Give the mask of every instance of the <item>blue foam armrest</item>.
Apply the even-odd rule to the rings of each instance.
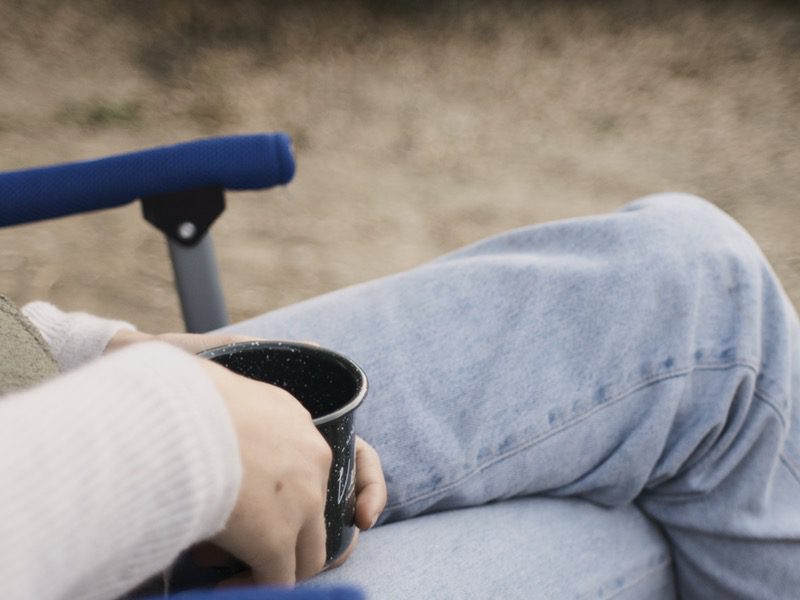
[[[261,189],[288,183],[294,175],[295,165],[289,136],[282,133],[217,137],[150,149],[93,160],[0,173],[0,227],[124,205],[139,198],[207,187],[241,190]]]
[[[216,590],[200,590],[184,592],[171,596],[177,600],[365,600],[363,593],[355,587],[343,586],[335,586],[333,587],[299,587],[291,589],[249,587],[251,588],[232,588]],[[147,600],[159,600],[157,597]]]

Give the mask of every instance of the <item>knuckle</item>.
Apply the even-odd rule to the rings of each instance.
[[[307,421],[309,425],[313,426],[313,418],[311,413],[306,407],[301,404],[299,400],[298,400],[292,396],[292,398],[301,412],[302,414],[302,418]]]
[[[265,384],[271,387],[275,397],[285,404],[290,411],[294,411],[295,415],[305,420],[311,421],[312,417],[310,412],[296,397],[286,390],[278,386],[270,384]]]
[[[327,471],[333,459],[333,452],[329,444],[320,435],[315,443],[317,456],[319,463],[324,466]]]
[[[303,492],[303,496],[305,503],[305,508],[308,514],[316,516],[322,513],[325,506],[327,493],[324,487],[315,483],[309,479],[305,481],[305,488]]]

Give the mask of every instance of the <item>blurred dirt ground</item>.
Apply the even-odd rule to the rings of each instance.
[[[213,229],[231,316],[235,321],[326,291],[411,267],[463,244],[512,227],[611,210],[640,195],[667,190],[691,191],[710,199],[744,224],[766,251],[797,307],[800,295],[800,10],[795,2],[396,2],[140,1],[0,0],[0,170],[87,158],[208,135],[285,129],[295,137],[299,173],[289,189],[229,195],[229,208]],[[141,219],[138,204],[123,209],[0,231],[0,289],[19,303],[42,297],[65,307],[129,319],[148,331],[182,328],[162,238]]]

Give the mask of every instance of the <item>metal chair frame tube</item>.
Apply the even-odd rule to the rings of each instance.
[[[175,278],[175,284],[179,297],[186,330],[191,333],[201,333],[213,330],[228,324],[228,320],[222,288],[216,263],[212,239],[208,233],[194,246],[187,246],[167,236],[170,257]]]

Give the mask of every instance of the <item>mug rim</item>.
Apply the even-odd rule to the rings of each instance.
[[[366,375],[361,367],[351,359],[331,349],[313,343],[278,340],[254,340],[250,341],[235,342],[209,348],[197,353],[196,355],[210,360],[218,356],[225,356],[248,349],[269,348],[293,348],[303,351],[310,351],[323,354],[333,359],[355,375],[357,380],[357,391],[353,398],[345,404],[334,411],[313,419],[312,421],[315,426],[319,426],[334,421],[358,408],[366,396],[368,389],[368,381]]]

